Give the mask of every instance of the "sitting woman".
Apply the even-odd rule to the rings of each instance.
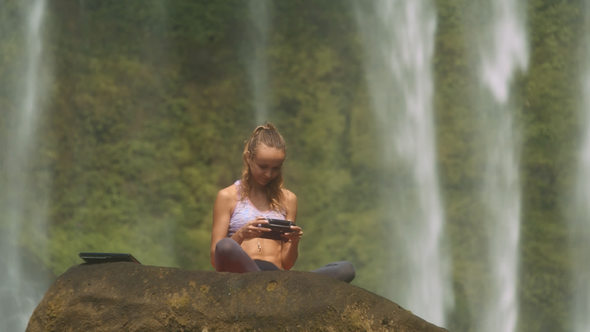
[[[211,237],[211,262],[216,271],[235,272],[248,272],[272,270],[290,270],[297,260],[299,242],[304,233],[300,226],[290,226],[290,232],[283,233],[278,239],[267,236],[271,230],[265,226],[270,218],[287,220],[295,222],[297,210],[297,196],[283,187],[282,167],[286,154],[285,140],[271,123],[256,128],[246,143],[243,154],[243,167],[241,179],[230,186],[219,191],[215,203],[213,213],[213,225]],[[349,282],[355,277],[355,270],[350,262],[335,262],[327,265],[312,272],[325,274],[344,281]]]

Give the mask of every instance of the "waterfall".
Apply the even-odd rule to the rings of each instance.
[[[586,73],[586,77],[583,86],[582,104],[584,108],[584,119],[583,124],[585,133],[582,139],[582,144],[579,154],[576,187],[574,199],[573,216],[570,221],[571,223],[570,230],[571,238],[570,243],[572,250],[573,262],[572,266],[573,284],[572,288],[573,300],[573,304],[572,311],[574,332],[586,332],[590,327],[590,289],[588,282],[590,275],[590,270],[587,265],[590,260],[590,205],[588,204],[590,201],[590,73]]]
[[[18,2],[15,11],[21,13],[23,17],[19,17],[19,26],[6,26],[2,24],[2,36],[17,35],[22,31],[24,36],[17,36],[18,50],[22,55],[16,56],[5,65],[7,69],[16,71],[12,78],[2,77],[1,86],[2,91],[10,91],[2,105],[4,117],[2,142],[0,188],[0,208],[2,212],[0,243],[2,251],[0,278],[0,331],[23,331],[34,308],[40,299],[45,286],[39,284],[46,282],[28,274],[22,258],[26,256],[22,251],[21,237],[27,231],[27,237],[40,252],[44,252],[45,218],[44,207],[47,203],[38,198],[43,190],[39,190],[39,183],[32,180],[30,170],[33,162],[37,137],[39,113],[41,109],[40,103],[43,93],[41,81],[43,81],[41,64],[43,43],[41,35],[45,8],[45,0]],[[0,43],[10,43],[14,40],[0,40]]]
[[[260,124],[269,120],[268,101],[268,58],[266,54],[267,50],[269,25],[270,25],[270,7],[269,0],[248,0],[250,24],[248,43],[247,70],[252,89],[255,113],[256,124]]]
[[[445,317],[453,300],[449,275],[450,256],[444,246],[444,216],[440,194],[436,162],[435,133],[433,121],[433,82],[432,65],[436,24],[436,13],[432,2],[411,0],[397,1],[382,0],[365,2],[354,1],[356,17],[365,51],[365,71],[375,118],[380,130],[383,166],[392,170],[384,182],[392,184],[384,191],[388,208],[387,218],[393,225],[391,235],[394,271],[388,273],[392,276],[385,281],[388,297],[425,319],[439,325],[445,325]]]
[[[487,293],[478,295],[484,297],[484,304],[476,318],[479,331],[510,332],[515,331],[518,315],[517,282],[518,278],[521,199],[519,173],[519,134],[513,116],[515,109],[511,100],[511,84],[517,71],[525,71],[528,65],[528,53],[524,9],[514,0],[490,0],[479,4],[478,10],[481,18],[476,24],[473,41],[478,45],[479,59],[479,75],[482,91],[474,106],[480,114],[482,120],[480,129],[483,139],[483,150],[485,163],[482,184],[482,200],[486,213],[484,221],[488,238],[487,245],[489,256],[489,288]]]
[[[590,38],[587,33],[590,29],[590,23],[585,24],[585,39],[580,42],[586,47],[583,53],[586,57],[585,68],[582,72],[580,114],[582,129],[581,145],[578,155],[578,162],[574,188],[573,206],[570,210],[570,245],[573,259],[572,270],[572,290],[573,297],[571,310],[573,322],[573,332],[584,332],[590,330],[590,287],[588,283],[590,276],[590,269],[587,264],[590,260],[590,204],[590,148]],[[590,2],[586,1],[585,10],[587,22],[590,15]]]

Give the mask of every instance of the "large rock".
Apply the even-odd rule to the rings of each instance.
[[[141,265],[132,263],[106,263],[72,267],[57,279],[47,292],[30,319],[27,332],[48,331],[306,331],[446,331],[419,318],[392,302],[358,287],[317,274],[306,272],[287,272],[281,271],[240,274],[194,271]]]

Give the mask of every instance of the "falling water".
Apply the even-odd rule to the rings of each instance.
[[[574,261],[572,265],[573,277],[573,308],[572,308],[574,332],[586,332],[590,327],[590,290],[588,283],[590,279],[590,270],[587,265],[590,260],[590,205],[587,203],[590,202],[590,74],[587,73],[583,88],[584,125],[585,131],[579,158],[573,214],[571,221],[571,244]]]
[[[586,59],[584,76],[582,80],[581,101],[582,138],[577,169],[575,190],[570,220],[570,242],[573,260],[572,269],[573,280],[572,285],[573,303],[572,308],[573,332],[587,332],[590,328],[590,287],[587,282],[590,278],[590,269],[588,263],[590,259],[590,203],[590,158],[590,38],[587,33],[590,29],[590,23],[586,23],[586,39],[581,44],[586,46],[585,53]],[[586,1],[586,18],[590,17],[590,1]]]
[[[39,290],[45,287],[34,284],[39,281],[33,276],[27,275],[22,259],[24,256],[20,249],[21,234],[26,230],[44,234],[44,213],[34,209],[33,205],[39,207],[45,204],[36,200],[38,193],[34,188],[36,184],[30,179],[29,172],[33,157],[40,107],[40,98],[43,92],[40,88],[41,77],[42,41],[41,34],[45,8],[45,0],[19,2],[18,7],[23,10],[24,34],[22,45],[23,55],[13,63],[13,67],[18,67],[16,77],[12,81],[2,80],[3,85],[15,85],[16,97],[10,96],[8,102],[3,105],[6,119],[4,135],[10,133],[10,137],[2,137],[3,148],[0,161],[2,162],[0,206],[2,210],[2,234],[0,240],[2,252],[2,268],[0,282],[0,331],[24,331],[28,319],[40,297]],[[35,238],[36,245],[43,251],[43,239],[27,233],[28,238]],[[1,27],[13,31],[19,31],[20,27]],[[22,65],[17,61],[25,61]]]
[[[393,250],[403,263],[396,270],[406,272],[397,280],[386,280],[389,297],[428,321],[441,325],[445,325],[445,316],[453,299],[448,272],[449,256],[443,245],[444,233],[444,221],[437,174],[432,100],[433,96],[432,62],[436,24],[436,14],[432,1],[417,1],[413,0],[397,1],[382,0],[362,3],[358,1],[354,2],[357,20],[366,52],[366,75],[375,116],[380,127],[381,141],[383,148],[383,163],[389,168],[397,168],[390,177],[394,178],[392,188],[386,190],[389,209],[388,218],[394,225]]]
[[[528,64],[528,52],[525,27],[524,11],[515,0],[487,0],[487,8],[479,7],[479,12],[487,18],[477,23],[481,30],[475,31],[479,47],[479,75],[485,96],[490,97],[479,98],[474,108],[478,109],[483,119],[481,127],[486,163],[483,181],[483,200],[487,213],[485,222],[488,241],[490,283],[489,293],[483,295],[487,300],[478,318],[478,331],[511,332],[516,328],[518,309],[517,288],[521,203],[519,180],[519,135],[514,122],[513,114],[515,110],[511,102],[510,88],[515,74],[518,70],[525,71]]]
[[[268,61],[267,53],[268,36],[270,17],[269,13],[270,9],[269,0],[249,0],[250,26],[250,32],[248,42],[247,69],[252,87],[253,97],[257,125],[268,120],[268,69],[267,65]]]

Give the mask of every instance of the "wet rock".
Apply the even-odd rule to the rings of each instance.
[[[421,331],[446,331],[427,322],[388,300],[358,287],[324,276],[308,272],[290,272],[280,271],[239,274],[202,271],[189,271],[180,269],[149,266],[123,262],[74,266],[61,275],[49,289],[29,320],[27,332],[48,331],[396,331],[400,332]]]

